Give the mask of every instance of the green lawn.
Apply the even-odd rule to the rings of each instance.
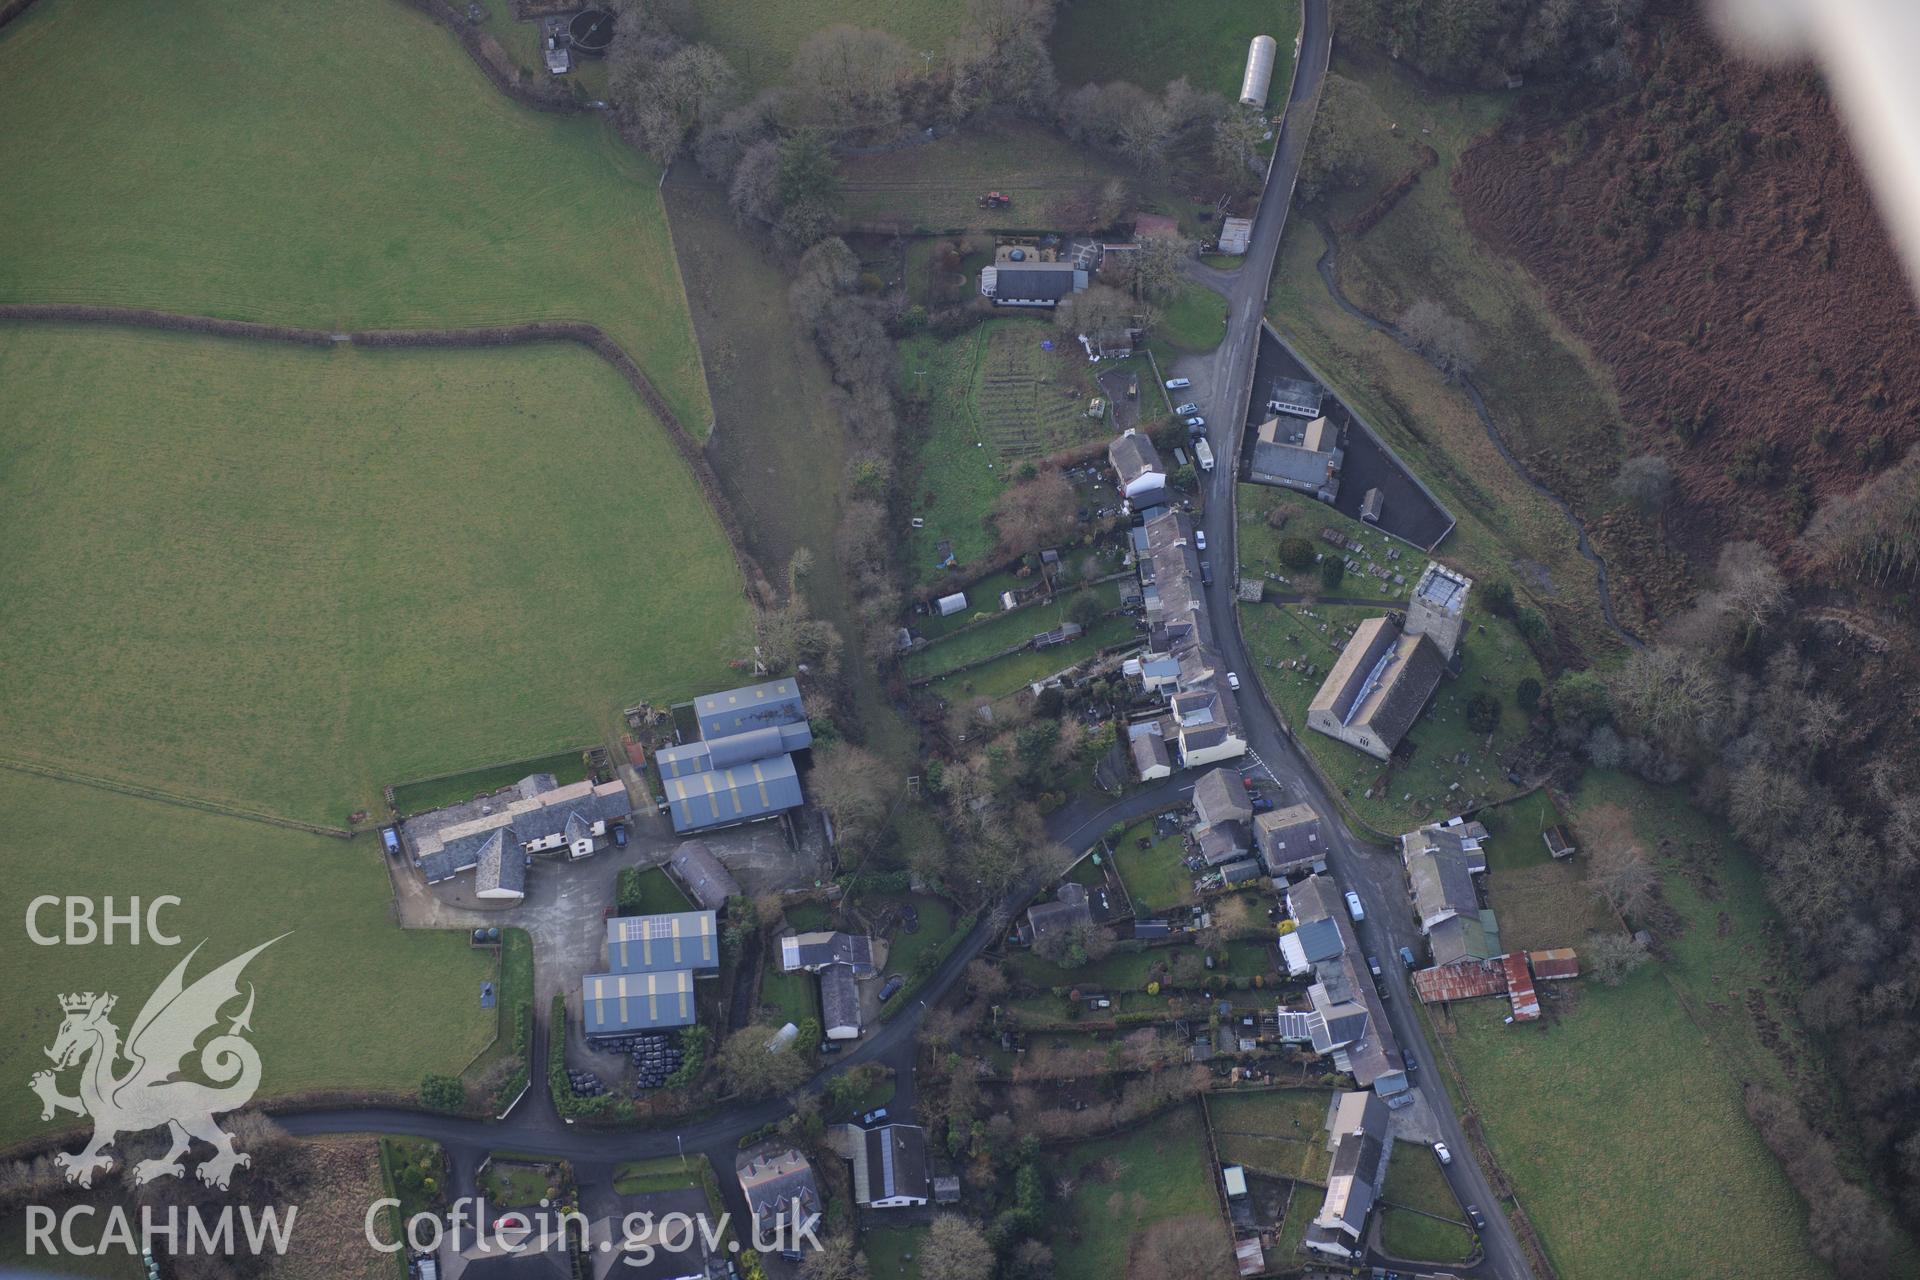
[[[817,992],[817,978],[803,971],[787,972],[780,970],[777,959],[770,959],[762,978],[761,1004],[775,1010],[782,1021],[797,1023],[820,1016]]]
[[[773,0],[747,7],[729,0],[694,0],[676,10],[676,27],[682,14],[689,37],[717,46],[752,89],[764,89],[783,79],[795,50],[811,35],[836,25],[882,29],[901,38],[910,48],[914,70],[922,68],[921,51],[931,52],[937,62],[944,57],[949,41],[963,35],[964,7],[920,2],[900,4],[881,0]]]
[[[1527,734],[1527,717],[1516,702],[1515,688],[1523,678],[1542,679],[1538,662],[1511,622],[1486,612],[1479,595],[1470,593],[1460,675],[1443,678],[1430,704],[1409,734],[1412,759],[1390,765],[1306,727],[1307,708],[1355,625],[1404,605],[1427,558],[1309,499],[1279,489],[1247,485],[1240,489],[1239,516],[1242,576],[1275,573],[1290,581],[1267,583],[1270,595],[1320,589],[1315,571],[1289,571],[1277,558],[1281,539],[1301,536],[1329,555],[1336,551],[1318,538],[1322,526],[1337,527],[1367,545],[1359,557],[1405,579],[1402,584],[1367,573],[1349,573],[1332,597],[1383,601],[1370,605],[1324,605],[1311,602],[1240,604],[1241,621],[1268,697],[1361,818],[1391,836],[1425,821],[1452,815],[1515,793],[1499,758]],[[1501,714],[1490,752],[1484,735],[1468,729],[1463,717],[1466,699],[1483,690],[1500,702]],[[1266,512],[1277,509],[1294,513],[1283,531],[1267,525]],[[1386,557],[1390,548],[1403,552],[1397,560]]]
[[[1713,823],[1688,807],[1683,793],[1655,790],[1617,775],[1588,774],[1575,801],[1574,824],[1610,809],[1624,812],[1650,853],[1664,845],[1662,897],[1687,922],[1683,933],[1666,937],[1672,958],[1644,966],[1617,989],[1582,979],[1571,1004],[1535,1026],[1504,1026],[1505,1005],[1490,1000],[1455,1005],[1452,1029],[1441,1023],[1439,1039],[1461,1071],[1502,1168],[1515,1183],[1557,1269],[1571,1280],[1609,1275],[1787,1277],[1827,1275],[1807,1249],[1805,1210],[1743,1113],[1741,1083],[1755,1080],[1790,1095],[1833,1085],[1794,1085],[1747,1008],[1750,1000],[1765,1008],[1773,1037],[1799,1061],[1799,1080],[1828,1082],[1817,1051],[1798,1024],[1796,983],[1776,959],[1768,932],[1778,928],[1755,870]]]
[[[497,1014],[480,1006],[480,984],[495,977],[494,955],[468,945],[465,931],[403,931],[392,924],[390,892],[377,840],[335,840],[0,770],[0,827],[8,831],[8,870],[20,889],[20,912],[0,949],[0,967],[12,977],[0,993],[0,1022],[10,1030],[0,1046],[0,1075],[21,1081],[48,1063],[41,1049],[53,1043],[63,1015],[56,996],[71,991],[110,991],[120,998],[113,1020],[125,1034],[145,999],[194,945],[206,943],[188,971],[189,981],[262,942],[287,934],[252,961],[242,979],[258,993],[251,1022],[263,1065],[258,1101],[327,1088],[412,1093],[427,1073],[458,1073],[494,1033]],[[33,945],[23,926],[25,897],[55,888],[63,895],[114,897],[116,909],[172,893],[183,900],[159,918],[182,946],[126,945],[50,948]],[[40,1121],[38,1099],[22,1086],[0,1097],[0,1144],[65,1129]],[[56,912],[48,911],[39,924],[57,932]]]
[[[1173,79],[1184,76],[1197,88],[1217,92],[1237,102],[1250,42],[1258,34],[1272,35],[1278,47],[1267,105],[1276,112],[1284,106],[1299,23],[1299,6],[1265,0],[1212,0],[1196,8],[1166,5],[1148,0],[1071,0],[1060,10],[1054,38],[1055,64],[1064,84],[1126,80],[1156,91]]]
[[[526,930],[519,928],[502,929],[500,960],[496,988],[497,1040],[469,1068],[466,1077],[470,1082],[482,1079],[496,1063],[513,1055],[518,1006],[531,1006],[534,999],[534,958],[532,940]]]
[[[1075,1145],[1061,1152],[1056,1163],[1060,1173],[1073,1178],[1077,1185],[1055,1220],[1077,1244],[1056,1254],[1055,1274],[1061,1280],[1108,1280],[1126,1273],[1131,1247],[1138,1236],[1159,1220],[1199,1215],[1217,1222],[1217,1200],[1212,1188],[1213,1173],[1198,1116],[1192,1108],[1182,1106],[1117,1137]]]
[[[1386,1180],[1382,1194],[1384,1199],[1402,1207],[1437,1216],[1465,1220],[1461,1208],[1431,1147],[1424,1143],[1396,1141],[1393,1146]]]
[[[459,773],[451,776],[402,785],[394,787],[394,804],[405,817],[454,804],[497,791],[535,773],[550,773],[561,786],[587,779],[590,772],[583,751],[571,750],[540,758]]]
[[[928,894],[908,895],[918,914],[918,927],[915,933],[907,933],[903,927],[896,927],[889,940],[887,972],[908,975],[916,972],[920,958],[937,950],[953,931],[954,917],[952,907],[943,900]],[[876,904],[863,901],[862,906],[870,908]]]
[[[1080,591],[1060,592],[1051,603],[1041,603],[1011,611],[999,612],[964,632],[936,642],[910,656],[904,664],[905,673],[913,679],[942,674],[1031,641],[1034,636],[1059,627],[1067,620]],[[1119,583],[1106,583],[1081,590],[1092,590],[1104,610],[1117,609],[1121,600]],[[1103,624],[1115,621],[1109,617],[1093,628],[1095,632],[1116,630]],[[972,595],[968,597],[983,606],[998,604]]]
[[[1081,637],[1071,642],[1042,650],[1031,650],[1009,656],[961,673],[934,679],[926,687],[949,698],[980,696],[998,698],[1013,694],[1038,681],[1093,657],[1102,649],[1122,645],[1137,637],[1139,631],[1130,617],[1118,616],[1104,619]]]
[[[1185,233],[1197,239],[1201,231],[1190,204],[1126,166],[1088,148],[1077,146],[1057,131],[1019,120],[972,121],[937,141],[883,153],[842,159],[839,170],[843,186],[843,221],[857,229],[898,234],[939,234],[991,228],[1046,228],[1064,233],[1093,230],[1098,195],[1105,184],[1120,180],[1133,192],[1138,208],[1180,216]],[[980,209],[978,196],[995,190],[1012,199],[1011,208]]]
[[[1181,351],[1194,352],[1210,351],[1219,344],[1225,333],[1227,303],[1224,297],[1197,284],[1183,285],[1174,299],[1161,307],[1159,323],[1154,335]]]
[[[549,1173],[545,1168],[531,1164],[501,1159],[497,1156],[478,1180],[479,1189],[494,1210],[533,1206],[548,1197],[549,1189],[559,1191],[563,1184],[559,1173]]]
[[[666,914],[693,910],[695,906],[662,867],[653,867],[641,872],[638,877],[640,893],[636,915]]]
[[[1154,825],[1149,821],[1130,827],[1117,843],[1114,858],[1138,915],[1148,916],[1191,900],[1193,892],[1193,875],[1183,864],[1184,843],[1179,833],[1157,840],[1153,839]],[[1143,837],[1149,841],[1148,849],[1139,848]]]
[[[118,304],[326,328],[464,326],[565,318],[597,322],[645,369],[691,432],[705,434],[711,411],[653,169],[598,119],[531,112],[499,94],[446,32],[421,12],[389,0],[334,0],[258,8],[189,0],[160,9],[128,0],[51,0],[0,34],[0,173],[0,225],[8,228],[8,252],[0,262],[0,300]]]
[[[1563,821],[1549,794],[1543,788],[1510,803],[1484,809],[1475,815],[1487,828],[1491,839],[1487,852],[1490,872],[1519,870],[1552,861],[1551,856],[1542,838],[1545,830]]]
[[[1286,1089],[1267,1091],[1217,1094],[1208,1097],[1208,1110],[1222,1161],[1241,1164],[1271,1176],[1299,1178],[1324,1185],[1332,1160],[1324,1127],[1332,1096],[1328,1090]]]
[[[1465,1261],[1474,1251],[1474,1235],[1468,1226],[1461,1222],[1445,1221],[1404,1210],[1389,1207],[1381,1211],[1380,1238],[1384,1251],[1394,1257],[1414,1261],[1449,1263]]]
[[[621,1195],[633,1195],[646,1192],[694,1188],[701,1186],[699,1170],[693,1160],[684,1160],[678,1156],[668,1156],[649,1160],[626,1162],[615,1166],[612,1179],[615,1190]]]
[[[619,708],[645,697],[659,704],[734,681],[725,659],[742,637],[749,612],[723,535],[688,471],[622,380],[596,356],[569,345],[449,352],[298,348],[114,328],[0,326],[0,446],[8,460],[0,478],[0,597],[36,603],[0,616],[1,755],[248,809],[340,826],[351,809],[382,812],[381,785],[573,747],[611,731]]]
[[[927,1232],[925,1227],[872,1227],[863,1232],[858,1240],[867,1257],[870,1275],[876,1280],[919,1280],[921,1273],[921,1257]]]

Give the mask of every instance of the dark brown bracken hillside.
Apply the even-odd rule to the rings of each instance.
[[[1478,236],[1531,269],[1564,319],[1614,371],[1633,453],[1656,452],[1674,466],[1678,497],[1669,515],[1667,533],[1696,555],[1724,539],[1751,537],[1784,554],[1819,498],[1851,491],[1920,439],[1920,319],[1868,189],[1817,76],[1809,68],[1762,68],[1729,59],[1699,16],[1681,12],[1652,17],[1636,40],[1636,91],[1570,119],[1531,110],[1462,157],[1454,187]]]

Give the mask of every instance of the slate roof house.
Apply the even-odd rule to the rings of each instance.
[[[859,1207],[879,1209],[925,1205],[931,1197],[928,1148],[924,1130],[917,1125],[892,1124],[866,1129],[851,1125],[840,1126],[839,1140],[851,1163],[854,1198]]]
[[[979,292],[996,306],[1011,307],[1054,308],[1064,299],[1088,288],[1088,273],[1073,262],[1001,261],[981,269]]]
[[[662,780],[674,829],[681,833],[709,830],[772,817],[802,804],[803,798],[792,753],[811,746],[812,736],[797,681],[790,677],[703,696],[691,703],[699,729],[698,739],[656,751],[654,759]]]
[[[1423,934],[1427,936],[1434,967],[1483,962],[1501,953],[1498,931],[1492,911],[1481,909],[1473,876],[1484,874],[1488,865],[1482,846],[1487,834],[1484,824],[1454,819],[1446,823],[1428,825],[1400,837],[1413,911]]]
[[[1228,768],[1215,768],[1203,774],[1195,784],[1193,800],[1200,823],[1206,825],[1231,821],[1250,822],[1254,815],[1247,789],[1239,773]]]
[[[1431,698],[1445,669],[1445,658],[1426,636],[1404,633],[1390,618],[1365,619],[1345,646],[1309,706],[1307,726],[1381,759],[1388,759]]]
[[[1329,1120],[1333,1157],[1322,1207],[1305,1234],[1304,1247],[1333,1258],[1357,1257],[1365,1251],[1366,1220],[1380,1192],[1391,1148],[1386,1107],[1373,1092],[1348,1092],[1337,1100]]]
[[[1331,1057],[1336,1069],[1352,1074],[1358,1084],[1389,1098],[1408,1093],[1409,1083],[1392,1028],[1387,1022],[1370,974],[1361,961],[1360,950],[1338,886],[1329,876],[1316,874],[1286,887],[1286,907],[1296,922],[1297,947],[1326,958],[1308,961],[1315,980],[1308,988],[1307,1032],[1316,1053]],[[1340,950],[1328,956],[1331,945],[1322,922],[1330,923],[1338,936]],[[1281,951],[1291,967],[1303,957],[1290,953],[1284,936]]]
[[[1299,803],[1260,814],[1254,820],[1255,845],[1269,876],[1278,877],[1299,871],[1312,869],[1324,862],[1326,854],[1320,818],[1309,805]]]
[[[822,1211],[822,1200],[814,1172],[806,1157],[797,1150],[778,1141],[751,1147],[736,1158],[736,1175],[753,1219],[754,1230],[763,1241],[789,1237],[794,1224],[803,1223]]]
[[[1133,429],[1129,429],[1109,443],[1108,458],[1117,478],[1117,486],[1130,501],[1154,498],[1165,489],[1165,469],[1156,448],[1147,436]]]
[[[1025,915],[1025,940],[1030,944],[1044,937],[1093,921],[1092,909],[1087,888],[1072,881],[1059,885],[1055,901],[1031,905]]]
[[[781,939],[782,969],[786,972],[806,971],[818,975],[821,993],[824,1031],[829,1040],[855,1039],[863,1030],[857,981],[876,975],[875,944],[871,937],[823,931],[789,936]]]
[[[1322,415],[1306,426],[1301,443],[1291,442],[1291,419],[1271,417],[1257,429],[1248,476],[1254,482],[1288,488],[1307,493],[1328,504],[1337,499],[1340,473],[1344,463],[1344,452],[1338,445],[1338,430]]]
[[[614,825],[632,812],[625,785],[616,779],[599,785],[585,780],[561,788],[550,774],[535,774],[519,780],[508,797],[490,797],[417,817],[404,827],[413,846],[414,860],[428,883],[439,883],[472,869],[477,897],[512,903],[524,898],[527,859],[535,854],[565,850],[572,859],[594,853]]]

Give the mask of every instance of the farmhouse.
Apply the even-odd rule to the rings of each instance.
[[[792,1226],[802,1224],[822,1211],[822,1200],[812,1167],[804,1155],[785,1143],[771,1142],[751,1147],[736,1158],[736,1175],[753,1220],[754,1233],[764,1241],[789,1236]]]
[[[1426,636],[1405,633],[1387,617],[1366,619],[1358,626],[1309,706],[1307,726],[1385,761],[1428,703],[1445,669],[1445,658]]]
[[[1325,848],[1321,840],[1321,822],[1316,811],[1303,802],[1261,814],[1254,821],[1255,844],[1269,876],[1279,877],[1300,871],[1324,867]]]
[[[1003,255],[1002,260],[981,269],[979,292],[996,306],[1011,307],[1054,308],[1063,299],[1088,288],[1088,272],[1072,262],[1045,262],[1030,260],[1025,250],[1015,249]]]
[[[723,908],[728,898],[740,896],[741,890],[735,878],[702,841],[692,840],[678,845],[670,857],[668,865],[674,876],[691,899],[702,908],[713,911]]]
[[[686,969],[654,972],[589,974],[582,979],[582,1026],[589,1043],[601,1044],[648,1031],[663,1030],[692,1025],[695,1019],[694,975]]]
[[[1274,416],[1258,427],[1248,477],[1256,483],[1285,487],[1311,494],[1323,502],[1332,503],[1337,499],[1340,472],[1345,460],[1344,450],[1339,446],[1339,431],[1324,416],[1316,417],[1307,425],[1298,443],[1291,438],[1291,420]]]
[[[877,974],[876,945],[871,937],[822,931],[787,936],[781,939],[782,969],[786,972],[806,971],[818,975],[826,1035],[829,1040],[855,1039],[863,1029],[860,1007],[858,981]]]
[[[1322,1208],[1306,1232],[1303,1246],[1330,1257],[1349,1258],[1363,1254],[1366,1221],[1383,1185],[1392,1140],[1388,1135],[1387,1108],[1370,1092],[1348,1092],[1337,1098],[1328,1124],[1333,1158]]]
[[[522,779],[504,796],[490,796],[416,817],[402,827],[413,848],[414,861],[428,883],[438,883],[473,869],[476,896],[489,900],[513,903],[524,898],[526,870],[532,854],[565,851],[573,859],[594,853],[614,825],[632,813],[625,785],[616,779],[599,785],[585,780],[561,788],[550,774],[533,774]]]
[[[1117,486],[1129,501],[1153,499],[1165,490],[1165,469],[1151,439],[1136,430],[1129,429],[1111,443],[1108,450],[1108,457],[1117,477]]]
[[[810,747],[813,738],[796,680],[788,678],[702,696],[691,704],[698,727],[698,738],[656,751],[654,759],[664,786],[672,822],[677,832],[703,831],[774,817],[803,803],[793,752]]]
[[[925,1131],[917,1125],[889,1124],[864,1130],[854,1125],[837,1126],[834,1146],[850,1160],[854,1199],[860,1207],[877,1209],[925,1205],[931,1197],[930,1163]]]

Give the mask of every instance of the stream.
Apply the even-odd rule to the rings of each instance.
[[[1483,396],[1469,375],[1462,373],[1451,379],[1463,388],[1492,445],[1520,479],[1559,510],[1575,533],[1578,553],[1595,567],[1598,596],[1604,618],[1609,627],[1634,649],[1645,647],[1641,639],[1621,624],[1614,609],[1606,563],[1591,544],[1584,524],[1567,501],[1535,477],[1508,445],[1493,422]],[[1333,301],[1343,311],[1418,355],[1418,345],[1401,329],[1362,310],[1345,295],[1338,282],[1336,270],[1337,238],[1330,227],[1315,221],[1328,247],[1316,264],[1319,276]]]

